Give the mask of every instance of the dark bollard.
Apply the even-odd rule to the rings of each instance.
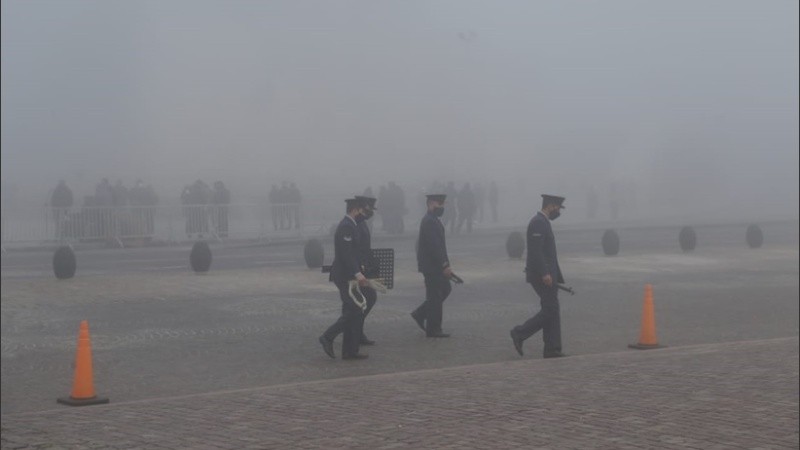
[[[513,259],[521,259],[523,254],[525,250],[525,240],[521,232],[516,231],[510,233],[507,239],[506,244],[506,248],[508,256]]]
[[[316,239],[311,239],[306,242],[304,249],[304,258],[308,268],[318,268],[322,267],[324,259],[324,249],[321,242]]]
[[[68,279],[73,277],[76,271],[76,258],[72,249],[68,246],[60,246],[55,252],[53,256],[53,267],[54,273],[57,279]]]
[[[684,226],[681,230],[679,236],[679,240],[680,246],[683,251],[689,251],[694,250],[696,246],[697,240],[696,234],[693,228],[689,226]]]
[[[212,254],[208,244],[204,241],[198,241],[193,246],[190,255],[190,264],[193,271],[200,273],[208,272],[212,261]]]
[[[602,244],[603,250],[605,255],[609,256],[613,256],[618,254],[620,245],[620,240],[618,235],[616,231],[611,229],[605,231],[602,237]]]
[[[747,229],[746,234],[746,242],[750,248],[758,248],[762,246],[763,242],[763,235],[762,231],[759,226],[755,224],[751,224]]]

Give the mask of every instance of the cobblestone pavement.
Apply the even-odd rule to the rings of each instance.
[[[645,229],[622,232],[623,251],[614,258],[602,257],[597,230],[558,233],[561,264],[579,295],[561,298],[565,350],[575,356],[562,360],[542,360],[540,337],[527,341],[523,360],[514,353],[507,331],[539,309],[531,288],[523,282],[522,261],[507,258],[504,233],[448,237],[452,261],[468,284],[456,287],[445,305],[445,329],[454,335],[446,340],[426,340],[408,315],[424,296],[420,275],[415,272],[413,238],[375,243],[397,249],[396,288],[381,299],[367,321],[367,334],[379,343],[367,349],[369,360],[354,363],[326,358],[315,339],[339,315],[336,291],[320,271],[307,269],[302,262],[302,245],[256,248],[215,248],[213,271],[201,277],[186,270],[185,255],[166,248],[81,253],[79,275],[67,282],[53,280],[48,254],[3,256],[1,371],[2,448],[582,448],[797,448],[798,243],[796,225],[767,228],[765,246],[756,250],[745,248],[739,226],[698,228],[701,245],[692,253],[679,252],[674,229]],[[71,408],[54,403],[70,391],[78,324],[83,318],[90,322],[96,390],[113,401],[109,406]],[[621,351],[638,336],[643,283],[654,283],[659,340],[671,348],[649,352]]]
[[[526,360],[301,383],[114,404],[28,413],[2,415],[2,449],[118,449],[139,448],[201,449],[338,448],[381,449],[398,448],[477,449],[520,448],[583,449],[595,448],[766,449],[798,448],[798,337],[588,355],[552,360]]]
[[[449,238],[451,258],[467,284],[455,287],[445,305],[444,326],[454,337],[444,340],[427,340],[408,315],[424,298],[421,276],[415,270],[413,239],[381,243],[397,250],[395,290],[381,296],[366,325],[367,334],[378,344],[365,350],[371,357],[362,365],[325,357],[316,339],[339,314],[338,294],[325,275],[290,260],[302,254],[302,246],[219,251],[230,266],[199,276],[184,269],[139,271],[131,267],[171,266],[171,253],[160,250],[120,251],[126,265],[114,267],[111,252],[92,264],[108,264],[108,272],[89,274],[80,271],[74,279],[59,282],[50,276],[8,276],[2,266],[0,414],[52,410],[55,399],[70,393],[79,321],[89,320],[96,390],[116,402],[151,399],[298,382],[518,360],[507,331],[538,311],[538,301],[522,274],[523,261],[508,259],[504,248],[505,236],[487,234]],[[770,239],[757,251],[743,246],[741,226],[701,229],[702,245],[687,255],[678,249],[674,230],[638,230],[638,237],[624,234],[625,251],[614,258],[601,256],[596,232],[563,232],[561,264],[578,295],[562,297],[561,308],[564,349],[574,355],[622,351],[639,336],[643,283],[653,283],[659,341],[673,346],[798,336],[798,251],[796,230],[765,229]],[[526,359],[541,358],[541,339],[537,336],[525,343]],[[251,262],[290,261],[278,266],[251,266]]]

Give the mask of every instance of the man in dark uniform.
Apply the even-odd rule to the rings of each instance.
[[[541,300],[541,310],[534,316],[521,325],[514,327],[510,332],[515,349],[519,354],[523,355],[522,347],[523,341],[541,330],[544,343],[544,358],[563,357],[561,344],[560,313],[557,283],[565,283],[558,262],[554,236],[551,226],[551,221],[558,218],[563,207],[564,197],[548,195],[543,195],[542,209],[530,221],[527,231],[527,254],[526,281],[530,283]]]
[[[443,303],[451,291],[450,279],[453,274],[447,254],[445,239],[445,229],[439,218],[443,216],[446,194],[427,195],[427,213],[423,218],[420,225],[417,256],[418,270],[423,273],[426,292],[426,301],[410,314],[416,322],[426,333],[426,337],[441,338],[451,336],[442,332]]]
[[[368,220],[374,215],[376,199],[372,197],[364,196],[356,196],[355,199],[360,201],[364,206],[364,214],[357,220],[359,236],[358,241],[359,253],[362,273],[368,278],[376,278],[378,275],[378,269],[377,262],[373,260],[371,249],[371,235]],[[368,306],[364,311],[360,329],[360,345],[374,345],[375,342],[367,338],[363,331],[364,322],[367,316],[377,301],[377,292],[369,286],[360,287],[365,297]]]
[[[367,279],[361,271],[361,264],[358,246],[359,235],[357,221],[363,213],[363,204],[360,200],[352,199],[346,199],[347,213],[337,227],[334,238],[334,245],[335,253],[330,273],[330,280],[335,283],[339,291],[342,304],[342,313],[338,320],[325,331],[318,339],[327,355],[334,359],[333,342],[338,334],[343,333],[342,359],[349,360],[364,359],[369,355],[359,353],[361,325],[363,320],[363,311],[353,300],[350,295],[349,286],[351,280],[357,280],[362,289],[367,283]]]

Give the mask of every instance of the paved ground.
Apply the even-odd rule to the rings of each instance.
[[[798,448],[798,338],[788,338],[587,355],[555,360],[527,360],[266,387],[153,400],[2,416],[2,449],[95,449],[99,448],[242,449],[296,448],[301,449],[362,449],[417,448],[488,449],[504,448],[597,449],[769,449]]]
[[[423,298],[421,278],[415,270],[413,237],[376,237],[375,245],[397,249],[396,289],[382,297],[367,323],[367,333],[379,344],[366,349],[371,359],[355,364],[325,357],[315,339],[339,315],[338,295],[323,273],[307,269],[302,261],[302,243],[255,247],[215,246],[211,273],[199,276],[187,271],[188,247],[78,252],[79,270],[74,280],[56,281],[52,275],[48,252],[9,252],[2,255],[2,355],[0,408],[5,426],[7,415],[55,409],[55,399],[69,394],[79,320],[89,320],[94,354],[95,387],[115,403],[314,381],[492,363],[503,368],[518,361],[507,332],[539,309],[531,288],[524,283],[521,261],[508,259],[504,247],[507,230],[483,230],[471,236],[449,236],[448,244],[454,267],[468,282],[456,288],[446,303],[444,327],[454,335],[448,340],[427,340],[407,315]],[[624,350],[637,339],[644,282],[654,284],[658,338],[671,347],[798,336],[798,223],[763,224],[765,243],[761,249],[748,249],[743,241],[746,224],[698,227],[698,249],[683,254],[677,246],[678,227],[621,229],[622,250],[617,257],[603,257],[600,245],[602,230],[556,229],[562,267],[578,295],[561,299],[565,351],[580,358]],[[539,336],[526,342],[524,365],[542,362]],[[764,369],[783,371],[782,361],[767,351]]]

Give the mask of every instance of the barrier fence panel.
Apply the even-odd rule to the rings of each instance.
[[[138,239],[174,242],[197,239],[270,239],[274,237],[317,235],[326,233],[330,226],[338,221],[344,213],[343,206],[324,199],[311,199],[302,203],[286,204],[254,204],[109,207],[93,206],[64,208],[48,207],[24,207],[4,208],[2,212],[2,245],[29,243],[60,243],[103,241],[114,242],[122,246],[126,240]]]
[[[3,245],[16,242],[42,242],[48,240],[49,236],[53,236],[52,225],[49,225],[48,214],[49,216],[49,208],[43,207],[24,208],[20,207],[18,208],[3,208],[2,213],[2,241]]]

